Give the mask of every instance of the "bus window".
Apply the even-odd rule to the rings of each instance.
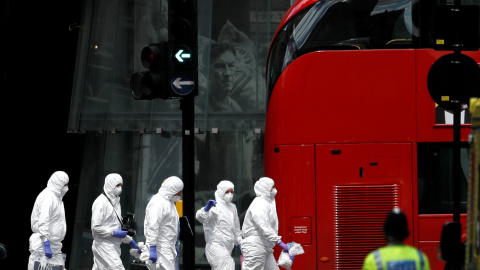
[[[348,50],[371,49],[414,48],[414,36],[418,33],[412,23],[412,0],[325,0],[316,2],[295,15],[285,25],[277,34],[271,48],[267,70],[267,84],[270,94],[276,81],[284,69],[297,58],[309,52],[321,50]]]
[[[418,190],[419,214],[448,214],[453,212],[453,181],[453,143],[418,143]],[[461,171],[460,188],[461,192],[460,207],[461,213],[466,213],[467,196],[469,165],[469,148],[468,143],[461,143]]]

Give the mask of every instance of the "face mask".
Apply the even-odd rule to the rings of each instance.
[[[114,195],[119,196],[121,194],[122,190],[123,189],[119,186],[117,187],[115,187],[114,192],[113,190]]]
[[[68,186],[64,186],[61,191],[61,195],[64,196],[67,192],[69,190]]]
[[[277,192],[277,190],[275,187],[271,192],[271,196],[272,198],[276,196]]]
[[[224,200],[228,203],[230,203],[232,201],[233,197],[233,193],[228,193],[224,195]]]
[[[172,201],[175,202],[180,201],[181,200],[181,196],[176,195],[174,196],[173,197]]]

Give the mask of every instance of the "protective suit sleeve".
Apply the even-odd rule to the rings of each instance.
[[[262,234],[267,240],[275,243],[276,244],[281,238],[272,227],[268,219],[269,215],[265,212],[268,210],[264,207],[260,208],[258,208],[254,211],[251,212],[252,216],[252,221],[258,226],[256,226]]]
[[[127,235],[126,236],[126,237],[122,239],[122,243],[126,244],[130,244],[133,239],[131,236]]]
[[[96,200],[92,206],[92,212],[91,225],[92,233],[95,237],[108,238],[112,237],[112,233],[113,231],[111,227],[107,226],[105,226],[105,216],[107,212],[107,207],[110,205],[107,205],[108,201],[104,200]]]
[[[201,207],[196,213],[196,218],[200,223],[205,224],[209,223],[211,219],[210,214],[211,212],[212,214],[213,210],[211,211],[205,211],[204,207]]]
[[[234,233],[235,245],[239,245],[242,240],[241,231],[241,227],[238,215],[237,209],[235,207],[234,224]]]
[[[160,204],[154,203],[149,203],[146,208],[145,225],[144,223],[145,231],[144,233],[146,238],[145,243],[147,246],[156,245],[156,241],[159,237],[160,229],[161,224],[159,224],[160,220],[163,220],[164,216],[163,215],[163,210]]]
[[[40,209],[37,223],[38,231],[42,237],[42,240],[45,241],[50,240],[50,226],[51,214],[54,210],[53,207],[54,205],[53,198],[49,196],[44,196],[42,201],[40,205]]]

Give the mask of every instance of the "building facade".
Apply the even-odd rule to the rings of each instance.
[[[108,173],[119,173],[124,179],[123,191],[121,197],[122,213],[134,212],[137,226],[137,242],[145,241],[143,233],[143,220],[148,199],[157,192],[165,177],[175,175],[182,178],[182,115],[178,99],[133,100],[130,88],[130,77],[136,72],[147,70],[141,65],[140,56],[143,46],[168,40],[167,0],[142,0],[138,1],[120,0],[85,0],[79,39],[68,128],[68,133],[85,135],[85,141],[69,267],[73,269],[91,269],[93,262],[91,246],[93,240],[90,225],[92,203],[103,190],[104,178]],[[254,195],[253,184],[263,173],[263,132],[267,104],[264,76],[268,48],[279,23],[291,4],[290,0],[257,0],[243,1],[221,0],[198,0],[198,26],[199,76],[197,83],[199,94],[195,99],[195,151],[194,182],[184,179],[186,188],[194,188],[195,211],[204,206],[209,199],[213,199],[217,184],[222,180],[231,180],[235,185],[235,196],[233,200],[237,207],[241,222]],[[199,269],[209,269],[204,253],[205,242],[202,225],[193,217],[188,217],[195,230],[195,266]],[[215,51],[219,44],[227,44],[234,49],[234,54],[225,56]],[[127,269],[132,258],[127,245],[123,245],[122,258]],[[234,258],[238,260],[239,250],[234,248]]]

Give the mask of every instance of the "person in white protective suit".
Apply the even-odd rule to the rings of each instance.
[[[145,244],[149,250],[148,260],[154,264],[150,264],[147,260],[147,267],[151,270],[175,270],[175,262],[178,255],[176,248],[176,244],[179,232],[179,216],[174,203],[181,199],[182,192],[184,185],[182,180],[174,175],[165,179],[159,189],[158,193],[151,198],[147,205],[145,215],[144,226]],[[144,257],[142,253],[141,258]]]
[[[290,248],[283,242],[278,234],[278,218],[276,208],[275,196],[277,192],[273,179],[266,177],[262,177],[255,183],[254,188],[256,196],[250,205],[247,211],[242,228],[242,235],[244,239],[241,244],[241,251],[244,258],[243,270],[266,270],[279,269],[273,254],[273,248],[277,243],[286,253]]]
[[[123,179],[119,174],[111,173],[106,176],[102,194],[97,197],[92,206],[91,228],[93,237],[92,251],[93,253],[93,265],[92,270],[125,270],[121,258],[121,250],[120,246],[122,243],[129,244],[133,248],[138,249],[138,253],[142,253],[136,242],[126,232],[121,229],[122,223],[122,219],[120,199],[120,195],[122,191]]]
[[[62,242],[66,234],[67,227],[66,222],[64,204],[62,200],[68,189],[69,177],[64,171],[55,171],[48,180],[47,186],[36,198],[31,215],[31,228],[33,233],[29,239],[29,245],[30,255],[28,265],[28,270],[33,270],[36,262],[45,262],[51,265],[57,265],[61,267],[65,265],[62,254]]]
[[[196,213],[196,219],[203,224],[206,244],[205,253],[208,261],[213,270],[235,270],[235,262],[231,255],[234,246],[241,246],[241,232],[237,209],[235,205],[231,202],[233,198],[234,190],[234,185],[231,181],[223,180],[217,185],[217,189],[215,193],[215,200],[209,200],[205,207],[200,208]]]

